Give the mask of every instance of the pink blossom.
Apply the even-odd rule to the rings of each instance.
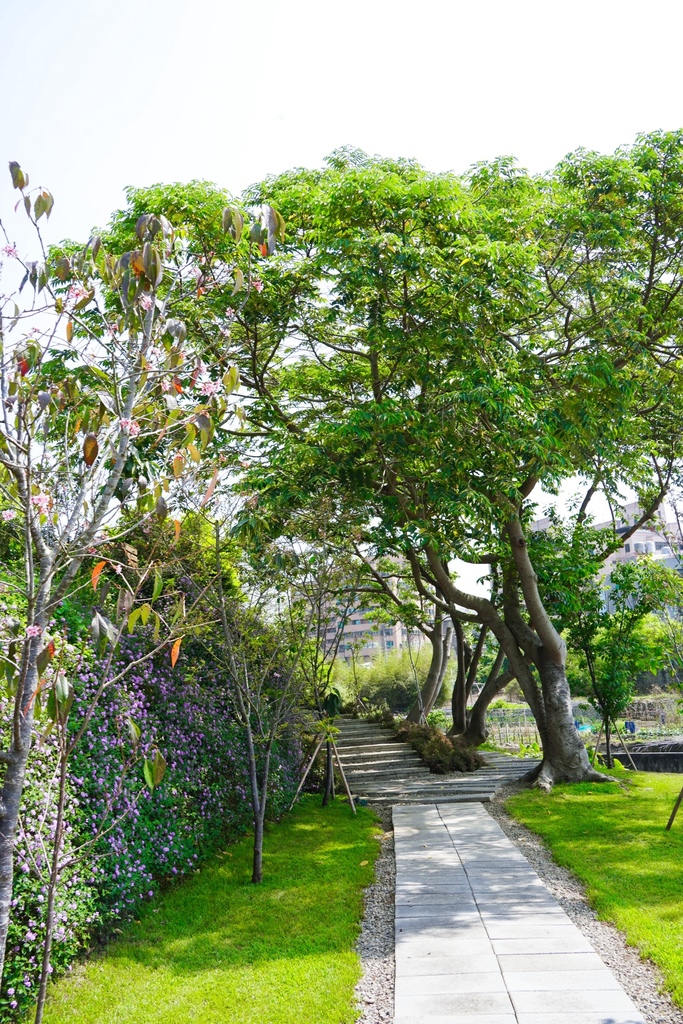
[[[37,507],[40,513],[47,515],[50,509],[51,503],[51,499],[49,495],[41,492],[40,494],[32,496],[31,501],[34,506]]]
[[[140,297],[139,301],[142,308],[147,311],[151,309],[153,305],[153,301],[152,296],[144,292]]]
[[[140,432],[140,425],[134,420],[122,418],[120,421],[120,427],[124,432],[128,433],[130,437],[137,437]]]
[[[7,522],[13,520],[16,516],[16,511],[11,509],[7,509],[2,511],[1,515],[3,520]]]
[[[257,279],[252,282],[252,286],[256,291],[260,293],[263,289],[264,287],[263,282]]]
[[[162,392],[169,392],[171,389],[171,383],[167,378],[163,378],[160,384]]]
[[[221,388],[221,384],[218,382],[207,381],[202,384],[200,390],[201,394],[205,396],[212,396],[218,393]]]
[[[35,625],[29,625],[26,630],[26,636],[29,638],[34,638],[40,636],[42,633],[42,627],[34,624]]]
[[[73,284],[69,289],[67,298],[75,303],[87,297],[89,293],[81,284]]]
[[[15,245],[7,245],[2,249],[2,253],[6,256],[12,258],[18,258],[18,252]]]

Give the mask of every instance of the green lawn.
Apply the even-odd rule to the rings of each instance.
[[[509,812],[543,838],[558,863],[571,869],[586,885],[589,897],[600,917],[615,924],[640,951],[659,965],[674,1000],[683,1007],[683,807],[670,833],[664,830],[683,780],[680,774],[631,773],[616,769],[620,783],[557,786],[550,796],[533,790],[512,797],[506,805]]]
[[[198,874],[143,910],[139,920],[101,954],[52,987],[45,1018],[46,1024],[345,1024],[355,1020],[354,986],[360,974],[358,957],[353,948],[362,914],[362,889],[372,881],[373,863],[379,847],[376,822],[370,811],[361,807],[354,819],[347,803],[336,802],[322,810],[319,799],[306,798],[296,810],[268,832],[264,846],[264,884],[250,885],[250,840],[244,840],[206,865]]]

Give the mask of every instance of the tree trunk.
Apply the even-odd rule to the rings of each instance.
[[[326,763],[325,786],[322,804],[323,807],[327,806],[334,798],[334,775],[332,749],[331,743],[328,739],[326,746]]]
[[[263,844],[264,822],[264,815],[262,811],[254,816],[254,835],[252,876],[251,880],[252,884],[260,884],[262,880],[262,866]]]
[[[451,708],[453,722],[451,730],[451,734],[458,735],[465,731],[466,724],[467,687],[468,651],[461,623],[455,619],[454,627],[457,643],[457,658],[458,668],[453,691]]]
[[[437,620],[439,626],[430,631],[429,637],[432,649],[432,654],[429,671],[421,692],[420,698],[414,703],[407,716],[408,721],[418,723],[423,720],[432,708],[438,694],[442,680],[441,671],[443,649],[440,625],[440,620]]]
[[[14,734],[9,753],[9,758],[0,794],[0,981],[3,975],[7,939],[10,917],[13,881],[14,844],[31,740],[31,731],[33,719],[33,698],[38,682],[36,659],[42,643],[40,637],[30,641],[27,657],[28,662],[22,686],[20,681],[19,709],[15,717]]]
[[[478,746],[485,742],[488,737],[488,731],[486,727],[486,715],[490,704],[514,677],[510,670],[500,673],[494,664],[495,673],[493,669],[468,716],[467,726],[462,735],[463,740],[467,745]]]
[[[606,748],[606,765],[609,770],[613,768],[612,750],[611,747],[611,723],[608,716],[604,721],[604,725]]]
[[[450,652],[452,633],[452,629],[448,627],[442,638],[442,646],[441,663],[436,691],[435,703],[438,700],[442,692],[450,658]]]
[[[55,918],[55,903],[60,871],[59,866],[61,855],[64,826],[64,817],[68,760],[68,754],[62,750],[60,771],[58,809],[53,850],[50,880],[48,890],[48,898],[46,912],[46,927],[40,981],[34,1024],[42,1024],[44,1008],[50,974],[50,958]]]
[[[534,784],[543,789],[550,789],[556,782],[605,781],[608,777],[596,771],[590,764],[586,749],[575,727],[569,687],[564,666],[554,663],[542,648],[537,662],[541,683],[544,708],[543,761],[535,776]]]

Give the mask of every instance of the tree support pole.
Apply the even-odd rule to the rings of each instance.
[[[613,719],[613,724],[616,732],[624,750],[631,764],[633,770],[637,772],[638,770],[628,749],[617,725]]]
[[[313,754],[311,757],[300,781],[294,797],[290,805],[289,811],[291,811],[299,795],[312,766],[323,743],[325,738],[324,734],[322,734]]]

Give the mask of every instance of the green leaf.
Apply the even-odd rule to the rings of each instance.
[[[15,161],[11,161],[9,164],[9,168],[14,188],[22,190],[28,185],[28,175],[23,172],[19,164]]]
[[[156,569],[154,579],[154,585],[153,590],[152,601],[154,601],[161,595],[163,588],[163,578],[161,573]]]
[[[150,791],[153,791],[154,787],[154,779],[153,764],[149,760],[145,759],[143,768],[145,780]]]
[[[141,737],[141,732],[140,728],[132,718],[128,717],[126,721],[132,744],[135,749],[138,745]]]
[[[142,612],[142,608],[137,608],[132,611],[129,615],[127,624],[129,633],[132,633],[134,629],[136,623],[140,617]]]
[[[158,786],[161,782],[165,774],[167,766],[164,758],[160,751],[157,750],[154,759],[152,773],[154,785]]]
[[[142,623],[144,627],[146,626],[152,611],[151,605],[148,602],[142,605],[140,610]]]

